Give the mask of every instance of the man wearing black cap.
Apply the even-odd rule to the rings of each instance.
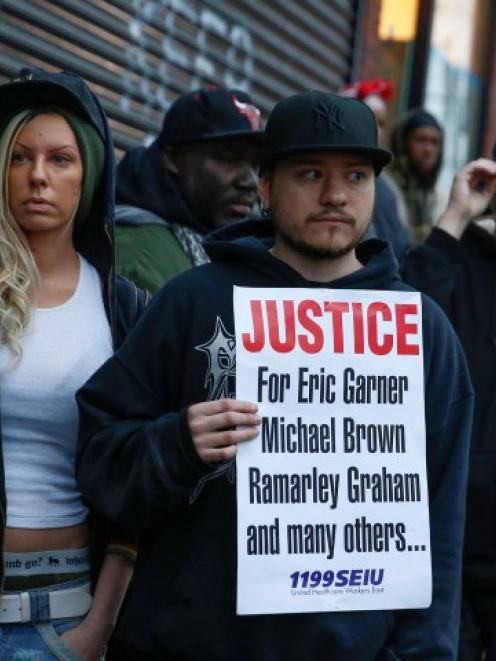
[[[190,92],[178,98],[167,112],[159,138],[149,148],[139,147],[129,152],[120,163],[117,171],[116,248],[117,271],[154,293],[168,280],[183,271],[209,261],[201,243],[204,234],[221,224],[243,218],[249,214],[256,200],[256,170],[261,134],[261,114],[247,94],[240,91],[215,88]]]
[[[463,354],[450,324],[428,298],[423,299],[423,351],[425,371],[425,414],[433,579],[432,605],[424,610],[332,612],[236,616],[236,448],[239,443],[254,442],[260,423],[255,403],[235,400],[236,354],[233,313],[233,285],[264,288],[380,290],[404,291],[390,247],[379,240],[359,243],[372,214],[375,178],[391,156],[377,146],[377,130],[372,111],[361,102],[317,91],[290,97],[275,106],[266,128],[266,155],[262,165],[261,194],[269,218],[229,226],[217,231],[205,244],[211,263],[184,274],[160,290],[131,339],[80,391],[81,434],[78,459],[80,487],[90,502],[106,516],[141,533],[138,568],[114,637],[110,658],[221,661],[294,661],[455,660],[458,623],[460,564],[468,444],[472,406],[472,393]]]

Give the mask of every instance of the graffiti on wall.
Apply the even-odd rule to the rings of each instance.
[[[121,109],[130,110],[131,98],[139,98],[143,102],[142,112],[147,116],[153,111],[166,111],[171,101],[170,89],[173,70],[189,71],[187,83],[192,90],[208,81],[249,91],[253,76],[254,64],[252,36],[247,29],[206,8],[196,8],[191,0],[132,0],[132,18],[129,23],[129,43],[126,48],[127,67],[123,77],[124,92],[120,99]],[[177,37],[186,28],[193,46],[186,44]],[[223,45],[221,58],[213,56],[213,43]],[[154,36],[150,32],[150,25],[154,30]]]

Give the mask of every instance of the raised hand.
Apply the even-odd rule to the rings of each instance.
[[[447,208],[440,218],[437,226],[450,234],[455,238],[459,239],[470,221],[486,209],[496,189],[496,162],[482,158],[469,163],[458,171],[454,178]]]

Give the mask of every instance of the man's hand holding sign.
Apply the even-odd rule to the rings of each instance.
[[[232,399],[221,399],[192,405],[188,410],[188,424],[196,450],[200,458],[207,464],[231,459],[236,453],[237,444],[256,438],[258,432],[257,427],[260,423],[260,418],[256,414],[257,406],[251,403]]]

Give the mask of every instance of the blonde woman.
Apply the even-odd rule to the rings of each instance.
[[[106,118],[98,102],[80,77],[68,74],[23,69],[16,80],[0,87],[0,302],[1,436],[0,503],[2,511],[4,586],[0,607],[0,647],[2,661],[28,658],[45,659],[97,659],[102,656],[132,572],[132,549],[125,538],[98,525],[78,489],[75,477],[75,456],[78,421],[74,393],[113,352],[141,312],[146,297],[131,284],[113,275],[113,212],[114,154]],[[100,576],[92,582],[98,567]]]

